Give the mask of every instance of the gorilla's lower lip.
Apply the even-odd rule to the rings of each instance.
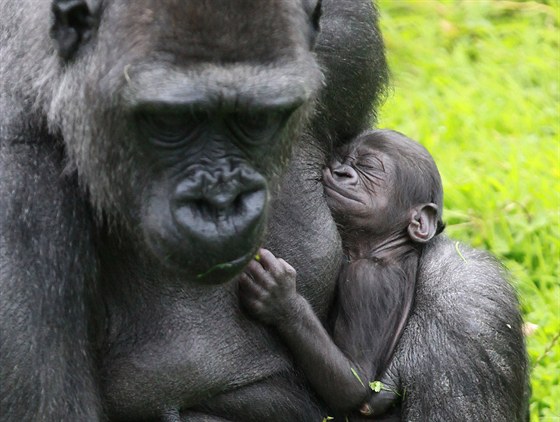
[[[324,184],[324,189],[329,191],[330,192],[325,192],[326,196],[329,197],[334,197],[333,196],[342,198],[343,199],[352,201],[360,203],[363,203],[359,199],[346,195],[342,193],[337,189],[327,184]]]

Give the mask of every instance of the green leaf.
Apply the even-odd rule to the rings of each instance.
[[[369,386],[374,392],[378,393],[382,390],[383,386],[384,385],[380,382],[382,381],[372,381],[374,382],[369,382]]]
[[[467,261],[464,257],[459,249],[459,242],[457,242],[459,241],[455,242],[455,249],[457,253],[461,258],[464,262],[468,262]]]
[[[350,368],[351,370],[351,371],[356,378],[361,384],[361,385],[365,387],[365,385],[354,368]]]

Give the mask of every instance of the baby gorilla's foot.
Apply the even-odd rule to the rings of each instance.
[[[362,416],[378,416],[383,414],[389,410],[392,406],[396,404],[401,397],[401,395],[398,389],[400,384],[398,376],[394,371],[388,369],[379,381],[374,381],[371,386],[373,393],[369,401],[363,404],[359,411]]]

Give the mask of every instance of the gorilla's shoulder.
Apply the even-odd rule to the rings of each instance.
[[[488,287],[492,285],[501,286],[509,286],[508,274],[504,267],[493,255],[486,251],[473,248],[460,242],[444,236],[438,236],[425,247],[421,260],[419,279],[422,285],[438,283],[431,286],[440,288],[453,287],[453,289],[469,290],[484,286]]]
[[[462,319],[467,315],[477,315],[476,319],[488,317],[493,320],[497,317],[504,320],[510,319],[518,319],[519,307],[515,291],[510,282],[508,273],[504,266],[492,255],[486,251],[475,249],[445,236],[439,236],[428,244],[423,253],[419,269],[417,285],[416,308],[428,307],[433,311],[439,308],[447,315],[451,314],[462,315]]]
[[[420,264],[414,306],[399,345],[399,350],[392,364],[400,374],[407,393],[403,420],[426,420],[451,421],[468,420],[525,421],[528,392],[527,381],[527,361],[518,302],[504,267],[488,252],[474,249],[444,236],[439,236],[425,247]],[[424,403],[436,403],[427,409]],[[483,417],[480,408],[486,412]],[[438,412],[444,408],[446,413]]]

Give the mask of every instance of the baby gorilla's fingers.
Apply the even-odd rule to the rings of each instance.
[[[365,403],[360,407],[359,411],[361,415],[365,416],[369,416],[373,415],[373,410],[369,404],[367,403]]]
[[[293,277],[296,277],[297,273],[295,269],[289,264],[284,260],[281,258],[277,259],[282,267],[282,271],[286,274]]]
[[[398,372],[396,370],[394,362],[392,362],[381,378],[381,390],[373,393],[368,403],[370,409],[373,415],[382,415],[397,403],[399,399],[404,393],[400,393],[399,390],[400,380]]]
[[[267,249],[262,248],[259,250],[259,254],[260,258],[259,261],[264,269],[270,273],[276,278],[282,275],[282,271],[283,267],[278,258],[277,258]]]
[[[238,276],[238,284],[240,301],[243,306],[254,315],[257,315],[262,312],[263,306],[263,302],[269,293],[255,282],[252,277],[245,273],[243,273]]]
[[[276,258],[271,252],[263,248],[259,249],[260,258],[260,262],[265,270],[269,272],[276,281],[282,284],[285,284],[290,281],[289,277],[295,278],[296,274],[295,269],[284,260],[280,258]]]
[[[241,273],[238,277],[239,288],[242,294],[242,298],[248,298],[259,299],[265,296],[267,292],[249,275],[245,273]]]
[[[245,272],[249,274],[253,279],[255,283],[259,285],[262,289],[268,290],[272,289],[275,285],[275,280],[273,276],[264,268],[260,262],[253,260],[246,266]]]
[[[273,253],[268,250],[264,248],[260,248],[258,251],[259,262],[263,263],[263,264],[266,268],[271,262],[276,260],[277,259]]]
[[[244,273],[239,278],[241,300],[253,315],[263,322],[270,324],[277,324],[287,319],[292,312],[298,299],[295,277],[295,270],[283,260],[277,259],[269,250],[261,249],[258,256],[247,265]]]

